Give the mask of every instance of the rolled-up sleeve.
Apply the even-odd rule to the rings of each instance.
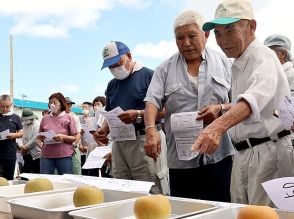
[[[272,56],[267,56],[257,61],[256,66],[253,66],[253,71],[251,75],[248,79],[250,83],[250,87],[242,94],[238,95],[236,100],[237,102],[243,99],[250,105],[252,112],[251,116],[244,122],[247,123],[257,123],[261,121],[261,117],[260,114],[265,108],[268,104],[273,98],[278,90],[277,84],[278,78],[277,80],[278,75],[276,72],[275,60],[269,61],[269,60],[273,59]]]
[[[163,106],[164,92],[165,84],[165,80],[163,76],[164,71],[160,66],[158,67],[157,67],[154,73],[145,98],[144,100],[145,102],[149,102],[153,104],[160,110],[162,110]]]

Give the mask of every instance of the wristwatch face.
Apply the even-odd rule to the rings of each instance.
[[[136,123],[141,123],[142,121],[142,117],[140,116],[139,115],[136,119]]]

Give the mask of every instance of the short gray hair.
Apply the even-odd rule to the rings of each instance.
[[[205,21],[204,17],[199,13],[195,11],[191,10],[186,10],[182,12],[176,17],[174,24],[174,30],[178,27],[183,26],[189,24],[197,24],[201,31],[202,29],[202,27]]]
[[[282,46],[273,46],[272,48],[277,51],[286,52],[287,56],[286,54],[285,62],[291,61],[292,63],[292,56],[290,51],[286,48]]]

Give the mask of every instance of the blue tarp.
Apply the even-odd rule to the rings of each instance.
[[[14,102],[14,105],[20,108],[28,108],[40,110],[44,110],[48,109],[48,103],[42,102],[33,101],[18,99],[14,99],[13,104]],[[81,114],[82,113],[82,109],[78,107],[73,106],[72,109],[73,112]]]

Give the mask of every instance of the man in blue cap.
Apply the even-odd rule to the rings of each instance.
[[[202,153],[212,154],[218,147],[222,136],[228,129],[232,128],[230,133],[234,141],[234,145],[237,151],[234,160],[231,181],[231,197],[233,202],[248,204],[267,205],[273,205],[273,204],[260,183],[279,177],[293,176],[293,148],[289,137],[290,131],[285,129],[284,125],[277,118],[273,116],[273,110],[278,108],[283,99],[286,95],[290,95],[290,89],[283,69],[276,55],[270,49],[259,42],[255,39],[256,22],[254,18],[253,8],[249,0],[223,0],[216,9],[215,15],[215,19],[210,22],[205,23],[202,28],[205,32],[214,29],[217,43],[226,55],[227,57],[235,59],[232,67],[232,104],[225,104],[223,108],[223,115],[215,120],[203,130],[191,148]]]
[[[114,178],[148,181],[156,183],[151,189],[151,193],[156,194],[160,193],[165,194],[169,194],[168,179],[168,173],[166,157],[166,148],[165,135],[158,125],[158,133],[161,137],[162,141],[161,150],[161,154],[156,161],[147,156],[144,151],[144,144],[146,136],[144,128],[144,110],[145,106],[144,99],[153,74],[153,70],[146,68],[140,63],[133,60],[129,49],[124,43],[116,41],[112,41],[103,48],[102,55],[104,60],[102,69],[108,67],[114,78],[109,82],[105,93],[106,97],[106,103],[105,110],[110,111],[118,107],[125,111],[118,116],[121,121],[127,124],[134,124],[136,135],[136,140],[114,141],[112,149],[112,173]],[[107,122],[104,122],[101,128],[93,136],[103,142],[110,131]]]

